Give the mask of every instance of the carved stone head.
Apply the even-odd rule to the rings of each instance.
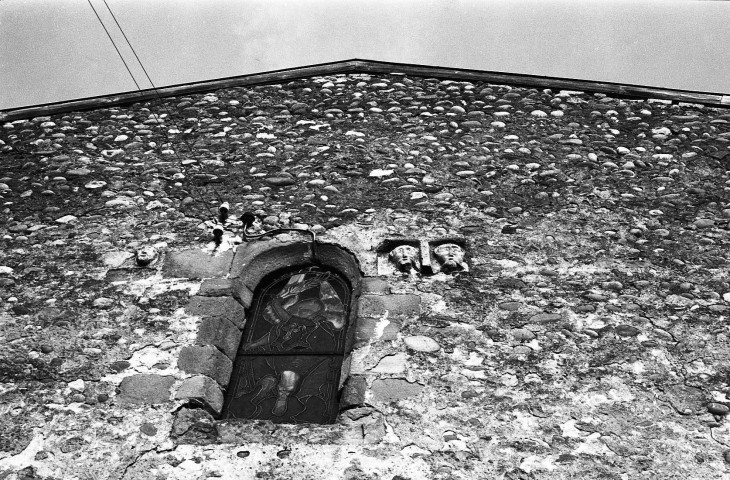
[[[420,265],[418,248],[408,245],[399,245],[389,252],[389,258],[395,265],[398,270],[404,272],[409,272],[413,270],[420,271],[421,265]]]
[[[156,257],[157,253],[154,247],[149,246],[145,246],[136,252],[136,261],[139,266],[146,266],[150,264]]]
[[[453,243],[445,243],[435,248],[433,252],[441,265],[441,270],[448,273],[448,272],[461,271],[465,269],[464,257],[465,253],[462,247]]]

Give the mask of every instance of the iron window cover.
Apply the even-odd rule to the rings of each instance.
[[[338,273],[315,266],[310,266],[272,276],[259,288],[244,329],[224,407],[223,417],[230,418],[270,420],[276,423],[333,423],[338,412],[338,390],[350,318],[350,305],[352,290],[347,280]]]

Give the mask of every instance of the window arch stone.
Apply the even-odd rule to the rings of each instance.
[[[310,374],[318,363],[340,369],[334,377],[336,385],[330,387],[330,394],[324,395],[331,403],[330,409],[318,421],[306,416],[269,415],[266,419],[295,423],[300,422],[329,423],[335,420],[337,413],[337,397],[349,373],[350,356],[355,340],[359,299],[363,277],[357,259],[352,253],[337,245],[306,242],[293,241],[287,242],[274,239],[266,241],[259,241],[239,246],[233,259],[229,275],[230,288],[228,300],[217,296],[213,302],[202,297],[193,300],[191,313],[203,316],[195,346],[183,347],[178,364],[181,370],[199,375],[185,381],[179,390],[176,398],[200,405],[216,415],[231,418],[237,415],[230,415],[231,391],[241,383],[230,375],[237,371],[233,364],[242,345],[247,339],[241,337],[246,331],[247,322],[257,304],[254,295],[273,286],[267,284],[274,277],[281,277],[276,289],[289,282],[282,275],[287,274],[317,276],[306,272],[328,272],[332,277],[331,283],[337,283],[338,298],[344,298],[347,304],[343,306],[347,328],[343,330],[341,348],[336,352],[289,352],[296,356],[307,356],[303,370],[294,375],[291,368],[269,373],[261,386],[270,397],[279,388],[299,388],[295,377]],[[269,412],[281,413],[282,406],[275,408],[269,405]],[[336,355],[336,360],[326,359],[320,354]],[[349,289],[346,296],[341,295],[345,286]],[[281,357],[277,361],[281,362],[283,352],[273,352]],[[264,365],[266,361],[257,361],[256,364]],[[281,403],[281,396],[277,396],[276,402]],[[310,291],[307,295],[311,298],[315,294]],[[317,361],[313,360],[318,354],[321,358]],[[333,291],[327,286],[327,294]],[[226,409],[224,413],[224,394]]]

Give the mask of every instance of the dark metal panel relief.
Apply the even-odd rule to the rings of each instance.
[[[277,423],[331,423],[337,415],[337,399],[338,381],[343,356],[329,356],[309,355],[289,356],[274,355],[270,356],[240,356],[233,374],[234,380],[230,389],[232,393],[226,413],[228,418],[260,419],[273,421]]]
[[[244,330],[224,408],[224,416],[228,418],[263,419],[281,423],[328,423],[334,421],[337,413],[337,394],[344,354],[348,328],[351,322],[349,307],[351,303],[352,292],[349,283],[339,274],[316,267],[307,267],[267,279],[258,289]]]

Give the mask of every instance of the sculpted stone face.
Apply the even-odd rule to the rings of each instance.
[[[149,265],[155,258],[157,254],[156,250],[152,246],[147,246],[138,250],[136,254],[136,261],[138,265],[143,266]]]
[[[451,243],[447,243],[439,246],[434,249],[434,253],[441,265],[442,271],[447,272],[464,270],[464,250],[459,245]]]
[[[412,270],[419,271],[420,269],[420,262],[418,258],[418,251],[415,247],[408,245],[400,245],[392,250],[389,255],[390,260],[394,263],[399,271],[408,272]]]

